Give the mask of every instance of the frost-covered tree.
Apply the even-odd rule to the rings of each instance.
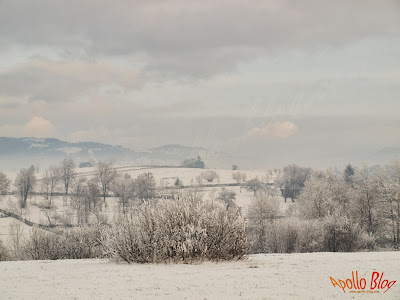
[[[0,195],[3,195],[7,193],[9,189],[11,182],[10,180],[4,173],[0,172]]]
[[[356,193],[356,200],[355,205],[360,226],[370,234],[377,232],[379,224],[379,206],[378,208],[379,201],[378,186],[377,182],[376,177],[370,174],[370,171],[365,164],[360,171],[355,174],[354,182],[354,186]]]
[[[18,221],[19,220],[15,220],[11,222],[10,222],[8,230],[9,236],[9,243],[13,257],[17,259],[20,255],[21,254],[20,252],[23,240],[23,229],[22,222]]]
[[[202,171],[201,175],[203,178],[209,182],[213,182],[215,179],[219,178],[218,174],[214,171],[212,170],[208,170],[203,172]]]
[[[136,193],[136,197],[140,200],[142,201],[151,199],[155,197],[156,193],[156,181],[155,181],[153,173],[149,172],[150,173],[144,173],[139,175],[134,181],[134,188]]]
[[[20,201],[20,205],[21,209],[26,207],[27,200],[30,195],[33,191],[36,185],[37,181],[35,174],[35,169],[32,165],[30,168],[25,169],[21,169],[17,174],[14,185],[15,185],[16,191]]]
[[[277,181],[280,187],[282,192],[282,196],[284,197],[286,203],[287,198],[291,198],[293,203],[299,195],[303,187],[306,180],[311,173],[311,169],[309,168],[300,167],[294,164],[291,164],[283,169],[283,171],[280,177]]]
[[[299,204],[299,209],[302,216],[308,219],[318,219],[323,218],[328,215],[338,214],[341,215],[351,215],[351,203],[355,196],[353,189],[348,185],[346,183],[343,178],[335,175],[331,172],[312,172],[306,181],[298,200]]]
[[[242,185],[246,182],[247,178],[247,177],[246,173],[238,171],[232,173],[232,178],[239,184],[240,188],[240,193],[242,189]]]
[[[249,191],[252,191],[256,196],[257,191],[262,190],[266,187],[265,186],[257,177],[247,181],[245,184],[246,189]]]
[[[256,252],[263,252],[265,251],[268,228],[271,226],[272,222],[278,218],[280,206],[279,199],[274,195],[264,190],[258,190],[255,195],[252,199],[248,209],[247,217],[249,221],[249,233],[254,243],[252,247]]]
[[[380,210],[382,217],[386,220],[384,232],[389,233],[392,245],[396,247],[400,245],[400,162],[397,158],[389,165],[384,166],[380,171],[377,176],[378,181],[378,189],[380,197]]]

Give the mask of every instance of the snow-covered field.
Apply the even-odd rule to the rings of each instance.
[[[324,253],[302,254],[273,254],[251,255],[246,260],[216,263],[208,262],[193,265],[181,264],[158,265],[117,263],[106,260],[25,261],[13,262],[0,262],[0,299],[372,299],[400,299],[400,283],[396,282],[388,292],[371,294],[352,294],[332,285],[330,275],[337,280],[351,278],[352,271],[358,271],[359,277],[366,277],[368,290],[372,271],[384,272],[384,279],[400,280],[400,252],[373,252],[371,253]]]
[[[121,174],[127,173],[133,178],[143,173],[151,172],[154,176],[157,186],[162,187],[169,186],[173,186],[177,176],[180,179],[183,185],[197,185],[196,177],[201,176],[202,173],[209,169],[187,168],[153,168],[126,166],[115,166],[116,170]],[[218,174],[219,178],[210,183],[203,180],[203,184],[225,184],[236,183],[232,176],[233,173],[238,171],[246,174],[248,180],[258,177],[260,180],[267,181],[274,179],[274,176],[270,174],[268,170],[240,170],[236,171],[224,169],[211,169]],[[94,176],[96,168],[82,168],[80,169],[76,169],[78,176]]]
[[[128,166],[115,166],[116,170],[121,174],[128,173],[134,178],[143,173],[148,172],[153,173],[158,188],[173,187],[177,176],[185,186],[191,185],[196,186],[198,183],[196,179],[205,171],[204,169],[182,168],[152,168]],[[47,225],[48,221],[39,204],[47,203],[43,196],[33,195],[28,201],[28,206],[22,212],[23,217],[32,222]],[[54,207],[53,217],[56,215],[63,219],[70,218],[75,216],[73,210],[67,204],[67,199],[61,196],[54,196],[52,200]],[[230,186],[226,189],[236,192],[236,204],[241,207],[244,215],[246,215],[248,207],[253,197],[253,193],[237,186]],[[236,183],[232,176],[235,171],[220,169],[212,169],[218,174],[219,178],[210,183],[204,180],[201,184],[229,184]],[[5,196],[0,196],[0,208],[19,214],[21,213],[18,209],[18,199],[14,196],[9,195]],[[247,180],[257,177],[264,182],[271,182],[276,175],[266,170],[239,170],[247,175]],[[201,187],[203,198],[206,201],[215,201],[222,187]],[[107,208],[103,213],[108,221],[112,221],[117,209],[117,200],[111,197],[107,199]],[[76,168],[77,176],[92,178],[95,173],[95,168]],[[5,240],[8,234],[8,228],[9,218],[0,222],[0,239]],[[6,173],[13,182],[16,176],[16,172]],[[282,198],[282,208],[284,212],[289,204],[285,204]],[[37,180],[41,178],[44,173],[36,173]],[[164,190],[165,194],[171,193],[171,190]],[[61,192],[61,184],[57,191]],[[182,189],[182,193],[188,189]],[[29,230],[25,230],[26,235]],[[37,191],[40,185],[38,183]],[[56,221],[52,220],[53,224]]]

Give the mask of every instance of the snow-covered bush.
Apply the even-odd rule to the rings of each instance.
[[[6,261],[11,259],[10,254],[10,253],[6,247],[2,242],[0,239],[0,261]]]
[[[85,226],[77,228],[60,230],[61,231],[50,232],[34,227],[31,232],[30,235],[22,246],[22,257],[19,259],[36,260],[76,259],[97,258],[102,257],[102,249],[99,240],[102,228],[99,226]]]
[[[326,216],[322,222],[324,233],[324,247],[326,251],[335,252],[348,252],[359,251],[363,249],[371,249],[374,245],[374,241],[373,237],[363,232],[358,224],[353,222],[349,218],[342,216],[333,216]]]
[[[94,226],[84,226],[76,228],[63,231],[60,240],[63,246],[63,259],[77,259],[98,258],[102,256],[102,250],[101,245],[99,241],[101,234],[102,226],[98,225]]]
[[[22,251],[21,252],[23,256],[19,259],[36,260],[53,260],[63,258],[61,253],[63,246],[59,241],[59,239],[57,235],[53,233],[47,232],[43,230],[33,226],[29,236],[21,247]]]
[[[312,252],[328,251],[329,252],[351,252],[365,250],[371,250],[374,246],[374,238],[361,230],[358,225],[346,217],[340,216],[328,216],[323,219],[317,220],[306,220],[295,217],[280,219],[273,222],[266,223],[263,231],[258,231],[264,234],[262,237],[255,235],[249,235],[252,253],[264,252],[275,253]]]
[[[237,209],[226,210],[223,206],[217,206],[212,209],[201,201],[195,201],[189,197],[177,200],[164,200],[157,203],[143,203],[135,215],[131,217],[124,217],[109,230],[104,231],[102,241],[107,256],[123,260],[129,263],[136,262],[142,263],[178,261],[189,262],[206,259],[211,260],[221,260],[238,259],[247,253],[247,241],[245,233],[244,220]]]
[[[324,235],[323,227],[321,226],[321,222],[316,220],[301,220],[301,224],[299,229],[299,233],[296,245],[296,252],[304,253],[311,252],[319,252],[324,251],[324,247],[323,243]]]

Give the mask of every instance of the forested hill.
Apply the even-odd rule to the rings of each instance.
[[[90,161],[95,162],[101,160],[113,160],[118,164],[147,165],[158,165],[178,166],[186,159],[201,157],[205,162],[208,167],[222,167],[229,168],[233,162],[229,154],[209,150],[199,147],[190,147],[178,145],[166,145],[139,152],[120,146],[115,146],[107,144],[94,142],[78,142],[74,143],[52,138],[36,138],[28,137],[24,138],[0,137],[0,170],[6,170],[15,171],[20,168],[29,166],[33,164],[40,167],[44,167],[57,162],[68,156],[74,159],[77,164]]]

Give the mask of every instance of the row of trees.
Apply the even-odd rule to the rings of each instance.
[[[98,222],[101,220],[101,212],[107,207],[106,198],[111,191],[118,201],[118,206],[122,214],[127,214],[135,201],[140,202],[155,197],[156,185],[154,177],[152,173],[143,173],[133,180],[128,174],[120,175],[115,169],[112,162],[99,162],[96,167],[93,178],[80,177],[76,175],[74,162],[71,158],[66,158],[57,165],[51,166],[41,174],[41,178],[38,178],[34,166],[25,169],[21,169],[17,174],[14,184],[15,192],[19,200],[19,207],[26,208],[28,198],[35,192],[41,193],[46,198],[46,203],[41,205],[46,216],[51,224],[50,217],[54,207],[52,201],[53,195],[61,193],[65,195],[64,199],[69,199],[71,208],[76,212],[77,219],[79,224],[87,224],[92,215],[96,216]],[[11,190],[11,180],[4,174],[0,172],[0,193],[4,194]]]
[[[14,184],[15,189],[19,198],[21,208],[26,208],[27,200],[30,195],[37,187],[38,183],[40,184],[40,192],[46,195],[46,199],[48,200],[50,205],[54,193],[59,191],[60,184],[62,184],[64,192],[67,196],[71,184],[74,180],[76,176],[74,171],[75,165],[74,161],[70,158],[66,158],[57,166],[50,166],[43,174],[41,179],[37,179],[34,166],[25,169],[21,169],[17,174]],[[8,185],[4,185],[2,192],[4,193],[8,191],[10,187],[10,180],[5,175],[0,173],[0,182],[8,182]]]
[[[400,247],[400,162],[396,160],[389,164],[372,170],[366,166],[356,170],[349,164],[341,175],[330,170],[318,171],[292,165],[284,169],[278,183],[289,187],[291,200],[297,199],[295,203],[285,212],[280,208],[281,202],[277,193],[265,188],[258,189],[248,211],[249,226],[247,230],[253,245],[252,252],[279,252],[346,251],[355,251],[377,247],[387,247],[396,248]],[[286,197],[285,191],[281,189],[282,195]]]

